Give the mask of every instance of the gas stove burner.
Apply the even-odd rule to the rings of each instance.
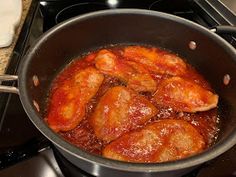
[[[160,6],[163,2],[163,0],[156,0],[158,1],[154,1],[153,4],[152,2],[148,9],[151,10],[155,10],[156,7]]]
[[[168,13],[184,18],[200,24],[203,26],[207,27],[208,26],[202,19],[197,16],[196,15],[192,9],[189,9],[189,7],[191,4],[191,2],[190,1],[180,0],[181,1],[175,0],[179,2],[173,5],[173,1],[171,0],[158,0],[154,2],[149,6],[149,10],[159,11],[161,12]]]
[[[156,0],[158,1],[154,1],[149,7],[149,10],[153,10],[157,11],[166,12],[172,11],[176,9],[176,6],[174,7],[170,5],[167,4],[171,4],[171,0]]]
[[[67,160],[54,146],[52,147],[55,158],[64,176],[65,177],[95,177],[91,175],[80,169]]]
[[[110,7],[104,3],[100,3],[90,2],[92,3],[86,2],[88,3],[82,3],[76,4],[69,6],[68,6],[60,11],[56,16],[55,19],[56,24],[57,24],[63,21],[76,16],[79,15],[84,14],[90,12],[102,10],[108,9],[112,8]]]

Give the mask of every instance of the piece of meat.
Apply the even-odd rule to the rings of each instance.
[[[173,54],[167,53],[160,53],[154,48],[149,48],[137,46],[129,46],[124,49],[124,57],[128,60],[134,61],[141,64],[147,69],[157,74],[166,74],[170,75],[177,76],[183,75],[186,71],[187,66],[183,60],[177,56]]]
[[[97,92],[99,88],[103,81],[104,77],[99,71],[92,67],[90,67],[79,71],[73,75],[71,79],[66,80],[62,85],[53,92],[51,98],[49,106],[48,114],[46,120],[51,128],[56,132],[61,131],[67,131],[72,129],[76,127],[81,121],[85,114],[86,105],[89,101]]]
[[[156,83],[147,70],[139,64],[131,61],[122,61],[121,59],[117,59],[116,55],[115,55],[111,52],[107,50],[103,49],[104,50],[99,51],[96,58],[95,57],[95,62],[96,68],[100,70],[102,73],[117,77],[123,81],[126,82],[127,86],[128,87],[138,92],[152,92],[152,93],[156,91]]]
[[[95,133],[98,138],[103,140],[109,142],[115,139],[125,133],[142,125],[149,120],[149,119],[157,114],[157,109],[145,98],[135,93],[131,90],[125,87],[119,86],[112,88],[105,93],[100,100],[93,114],[90,119],[90,123],[93,128]]]
[[[205,145],[203,138],[193,126],[189,123],[187,121],[171,119],[165,119],[148,125],[140,130],[133,131],[125,134],[119,138],[115,140],[106,146],[103,150],[103,156],[108,158],[122,161],[151,163],[160,162],[171,161],[180,159],[199,153],[204,149]]]
[[[109,50],[104,49],[99,51],[95,59],[95,64],[96,68],[100,70],[102,73],[110,75],[118,78],[124,81],[127,81],[127,79],[134,71],[132,68],[121,62],[117,59],[116,55],[109,51]]]
[[[150,73],[141,65],[135,62],[131,61],[125,61],[124,63],[133,68],[134,71],[133,72],[131,75],[129,75],[127,82],[127,87],[128,87],[138,92],[149,92],[153,93],[155,92],[157,88],[157,84],[155,80],[151,77]]]
[[[145,74],[135,73],[137,74],[133,74],[128,80],[127,87],[132,89],[137,92],[149,92],[154,93],[156,91],[157,85],[156,83],[149,74]]]
[[[177,111],[190,112],[206,111],[216,107],[218,102],[218,95],[217,95],[195,83],[186,80],[179,77],[172,77],[161,82],[157,89],[157,90],[154,95],[154,99],[157,104],[164,106],[171,107],[175,110]]]

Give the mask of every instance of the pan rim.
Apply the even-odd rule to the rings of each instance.
[[[42,45],[45,38],[49,38],[55,32],[61,28],[64,28],[78,21],[88,20],[88,19],[105,15],[124,14],[129,14],[146,15],[155,16],[163,18],[167,20],[172,20],[179,23],[183,25],[191,26],[196,29],[220,42],[220,44],[226,48],[228,52],[235,56],[235,63],[236,61],[236,50],[227,42],[216,34],[201,26],[195,23],[177,16],[172,15],[160,12],[150,10],[136,9],[113,9],[109,10],[104,10],[93,12],[83,15],[72,18],[66,21],[55,26],[41,36],[38,40],[28,51],[24,58],[23,62],[20,63],[19,70],[19,83],[20,99],[25,110],[30,119],[34,125],[38,128],[41,133],[57,146],[71,155],[91,163],[95,163],[98,165],[112,169],[133,172],[160,172],[178,170],[188,168],[199,165],[216,157],[223,153],[232,147],[236,142],[233,140],[236,139],[236,130],[234,130],[230,136],[222,142],[217,144],[201,153],[188,158],[175,161],[159,163],[137,163],[123,162],[104,158],[100,156],[93,155],[78,148],[71,144],[66,142],[55,133],[47,126],[34,108],[28,96],[26,85],[27,80],[26,79],[27,71],[25,68],[30,61],[31,56],[33,56],[36,50]]]

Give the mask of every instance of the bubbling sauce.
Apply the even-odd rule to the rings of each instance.
[[[94,51],[75,59],[62,71],[58,75],[53,82],[49,98],[49,104],[45,120],[52,129],[59,119],[53,120],[49,117],[62,109],[58,109],[52,110],[58,105],[52,101],[54,101],[55,95],[61,87],[70,86],[70,81],[77,73],[90,67],[97,69],[103,76],[102,81],[95,92],[84,102],[81,101],[84,106],[84,112],[81,116],[81,121],[69,130],[54,129],[62,138],[79,148],[91,153],[101,155],[103,154],[103,149],[109,144],[117,140],[107,141],[97,137],[90,120],[94,113],[98,104],[102,98],[111,88],[118,87],[127,87],[134,93],[149,101],[152,106],[153,104],[158,112],[144,123],[135,125],[129,131],[125,130],[124,134],[141,130],[148,125],[165,120],[169,119],[184,120],[193,126],[202,137],[205,143],[204,150],[214,143],[217,137],[219,121],[219,117],[217,113],[217,107],[215,107],[205,111],[189,112],[177,110],[170,106],[161,104],[154,98],[155,92],[149,91],[148,86],[154,83],[154,84],[151,90],[156,87],[156,90],[163,80],[174,77],[179,77],[195,84],[199,85],[210,92],[214,93],[214,92],[210,85],[195,69],[178,56],[166,50],[150,46],[133,46],[144,50],[144,55],[135,54],[135,50],[127,53],[126,49],[132,46],[114,46]],[[103,62],[98,66],[97,62],[98,54],[103,50],[110,52],[120,64],[111,72],[107,70],[101,71],[99,67],[104,66]],[[145,57],[155,57],[155,52],[157,53],[159,58],[165,58],[166,56],[177,57],[169,64],[161,63],[158,65],[159,69],[152,68],[153,67],[150,62],[146,64]],[[134,75],[133,72],[142,79],[143,74],[148,73],[151,78],[155,82],[146,84],[146,82],[132,81],[125,79]],[[64,102],[65,98],[62,94],[58,94],[57,99],[59,107]],[[86,90],[84,88],[78,96],[87,95]],[[137,91],[137,84],[142,83],[142,89]],[[132,67],[127,67],[126,63],[128,60]],[[69,93],[71,88],[64,89]],[[70,111],[69,107],[66,113],[70,114]],[[134,59],[129,58],[134,54]],[[136,62],[141,66],[135,66]],[[150,51],[149,55],[146,51]],[[135,86],[131,85],[135,82]],[[169,71],[165,72],[167,68]],[[164,62],[167,61],[163,59]],[[119,139],[122,135],[118,137]]]

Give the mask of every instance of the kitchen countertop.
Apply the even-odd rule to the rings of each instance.
[[[16,30],[14,38],[12,43],[9,47],[1,48],[0,49],[0,74],[4,74],[7,67],[12,54],[12,52],[14,48],[22,27],[28,12],[30,5],[32,1],[33,0],[22,0],[23,9],[20,23],[19,27]]]

